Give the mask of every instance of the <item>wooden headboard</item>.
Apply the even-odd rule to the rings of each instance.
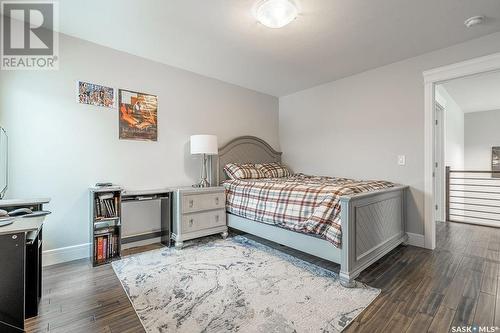
[[[242,136],[234,139],[219,149],[218,153],[216,170],[217,174],[217,184],[220,184],[227,179],[223,169],[226,164],[231,163],[258,163],[281,162],[281,157],[282,153],[275,150],[267,143],[263,140],[253,136]]]

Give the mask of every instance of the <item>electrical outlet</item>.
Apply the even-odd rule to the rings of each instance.
[[[407,165],[406,164],[406,156],[404,155],[398,155],[398,165],[403,166]]]

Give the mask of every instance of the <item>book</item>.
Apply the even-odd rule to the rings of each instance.
[[[112,201],[111,201],[108,199],[106,199],[105,202],[108,213],[108,216],[106,217],[113,217],[114,215],[114,211],[112,205]]]
[[[113,258],[114,257],[113,250],[113,234],[110,233],[108,236],[108,254],[109,258]]]
[[[108,226],[108,228],[105,228],[94,231],[94,235],[100,235],[107,234],[111,232],[111,230]]]
[[[108,257],[108,237],[106,236],[107,237],[103,237],[102,245],[103,259],[107,259]]]
[[[95,201],[95,216],[96,218],[100,218],[101,216],[101,211],[99,203],[99,199],[96,197],[94,201]]]
[[[114,196],[114,194],[112,193],[102,193],[104,194],[99,194],[99,198],[102,200],[108,199],[112,199]]]
[[[118,237],[117,235],[113,235],[112,240],[113,238],[112,249],[113,256],[116,256],[118,253]]]
[[[104,203],[104,199],[103,201],[100,197],[99,199],[99,204],[101,212],[101,217],[105,218],[107,216],[107,212],[106,207]]]
[[[103,237],[98,237],[97,240],[97,260],[102,260],[103,258],[103,254],[102,249],[103,251],[102,245]]]
[[[114,199],[110,199],[109,201],[112,213],[112,216],[114,217],[118,216],[117,215],[116,207]]]

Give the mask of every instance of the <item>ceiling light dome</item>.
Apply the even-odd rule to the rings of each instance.
[[[288,24],[296,18],[298,14],[298,9],[291,1],[287,0],[265,0],[258,4],[256,12],[256,17],[259,22],[266,26],[270,28],[280,28]]]

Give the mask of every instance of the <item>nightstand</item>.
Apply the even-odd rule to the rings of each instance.
[[[178,249],[182,248],[184,241],[192,239],[215,234],[220,233],[223,238],[227,238],[228,230],[226,222],[225,197],[225,189],[222,187],[209,187],[201,188],[185,187],[177,188],[174,193],[173,212],[172,238],[175,242],[175,247]]]

